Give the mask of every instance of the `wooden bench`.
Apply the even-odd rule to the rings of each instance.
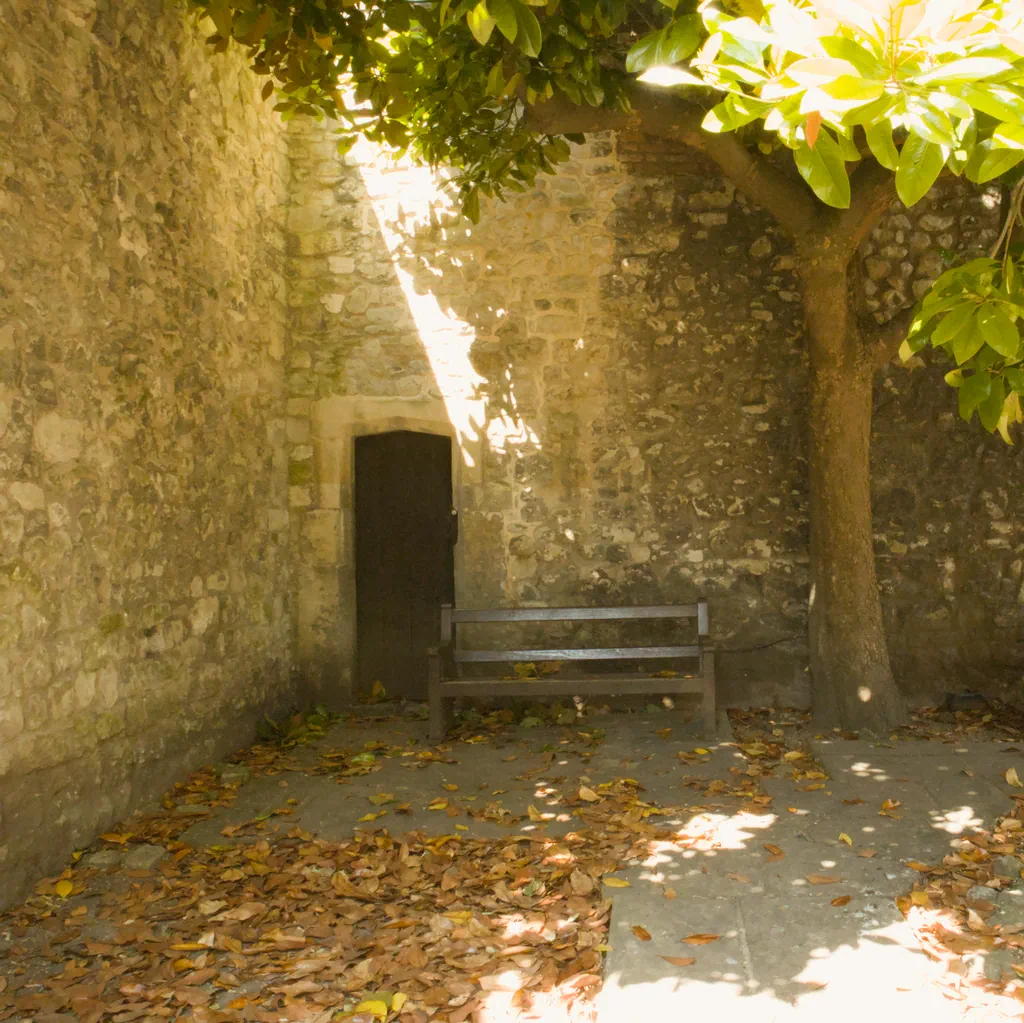
[[[714,649],[705,642],[710,633],[707,601],[686,605],[607,608],[562,607],[558,608],[458,609],[446,604],[441,609],[441,645],[428,651],[428,690],[431,741],[440,741],[452,725],[454,699],[461,697],[528,696],[539,698],[560,695],[576,696],[699,693],[703,695],[703,722],[709,736],[716,732]],[[648,619],[696,620],[697,643],[693,645],[532,649],[464,649],[458,627],[462,625],[537,622],[620,622]],[[602,661],[635,662],[648,661],[682,662],[679,674],[657,674],[649,670],[598,672],[581,676],[546,674],[536,679],[493,675],[482,677],[465,677],[465,665]]]

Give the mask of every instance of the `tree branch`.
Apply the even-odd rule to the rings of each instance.
[[[563,98],[556,98],[527,108],[527,124],[532,130],[549,133],[583,133],[631,128],[647,134],[681,142],[706,153],[741,192],[772,215],[780,228],[796,240],[820,230],[821,219],[816,201],[803,182],[783,172],[758,153],[747,148],[734,133],[713,134],[700,128],[706,110],[663,89],[635,85],[630,91],[631,110],[623,113],[576,105]]]
[[[851,200],[849,208],[834,213],[834,226],[830,236],[838,251],[847,258],[851,258],[867,235],[892,205],[895,198],[894,174],[872,159],[861,164],[851,178]]]
[[[895,356],[906,337],[914,317],[916,307],[910,306],[896,313],[890,320],[880,324],[873,322],[867,323],[861,322],[860,329],[863,356],[873,368],[881,368]]]

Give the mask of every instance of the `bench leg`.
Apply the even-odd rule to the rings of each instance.
[[[429,658],[428,672],[429,738],[431,742],[438,743],[442,741],[452,724],[452,708],[450,702],[442,697],[440,690],[441,678],[441,667],[440,656],[432,653]]]
[[[703,711],[704,729],[709,738],[715,737],[717,733],[715,681],[714,652],[706,651],[703,655]]]

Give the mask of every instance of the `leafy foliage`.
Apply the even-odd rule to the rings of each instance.
[[[892,172],[897,193],[908,207],[922,199],[942,173],[958,174],[979,185],[997,179],[1013,181],[1024,158],[1024,6],[1005,0],[804,0],[685,0],[324,0],[190,0],[198,16],[207,15],[216,29],[208,41],[219,51],[234,43],[246,48],[254,70],[268,79],[263,94],[285,118],[306,115],[336,119],[342,152],[361,136],[432,165],[449,167],[465,213],[476,221],[481,194],[498,198],[531,187],[538,173],[553,173],[583,136],[532,130],[528,110],[555,97],[576,106],[626,112],[637,76],[674,87],[669,101],[704,108],[703,127],[709,133],[738,132],[753,149],[791,151],[795,169],[825,206],[851,206],[851,168],[873,161]],[[903,354],[912,354],[930,340],[957,364],[946,379],[959,390],[960,413],[1009,438],[1007,424],[1020,419],[1020,297],[1014,265],[1005,246],[998,263],[978,259],[948,272],[924,299]]]

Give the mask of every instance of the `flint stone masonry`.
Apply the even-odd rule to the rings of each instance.
[[[258,98],[258,84],[238,60],[212,59],[178,3],[122,4],[107,0],[0,0],[4,85],[0,92],[0,905],[6,904],[135,807],[157,796],[188,768],[213,760],[250,739],[256,716],[291,700],[292,574],[288,535],[283,354],[286,328],[283,210],[288,174],[283,128]],[[147,847],[132,854],[151,860],[164,851]]]
[[[323,130],[299,125],[290,135],[293,179],[289,239],[291,505],[300,541],[299,654],[303,665],[352,685],[354,623],[352,443],[359,433],[412,428],[449,435],[456,446],[456,503],[461,514],[455,588],[463,605],[667,602],[710,598],[725,703],[806,705],[808,574],[805,355],[800,290],[790,246],[771,221],[693,151],[634,135],[592,139],[555,178],[539,179],[534,190],[486,208],[475,227],[456,218],[427,175],[361,146],[341,159]],[[878,374],[873,452],[876,547],[891,653],[902,689],[915,699],[970,686],[1009,696],[1020,690],[1024,588],[1017,450],[960,421],[940,370],[920,358]],[[896,206],[863,246],[862,312],[883,321],[914,298],[951,261],[990,246],[998,218],[997,197],[953,185],[938,189],[913,211]]]
[[[210,54],[174,0],[125,5],[109,0],[0,0],[5,86],[0,92],[0,906],[196,764],[212,763],[251,739],[257,716],[318,699],[340,705],[354,694],[355,615],[353,446],[358,435],[405,428],[451,437],[460,534],[455,583],[461,604],[661,603],[710,598],[725,705],[807,703],[806,359],[794,255],[772,223],[692,151],[635,135],[591,138],[559,175],[484,211],[478,227],[461,220],[429,171],[395,163],[365,144],[340,158],[328,125],[277,122],[242,61]],[[917,698],[964,687],[1015,697],[1021,685],[1024,585],[1020,451],[959,422],[939,368],[923,357],[879,373],[873,446],[875,537],[891,654],[902,689]],[[882,321],[917,296],[950,261],[990,245],[998,218],[997,197],[952,185],[935,191],[915,210],[893,209],[863,246],[861,311]],[[588,646],[615,637],[581,633]]]

